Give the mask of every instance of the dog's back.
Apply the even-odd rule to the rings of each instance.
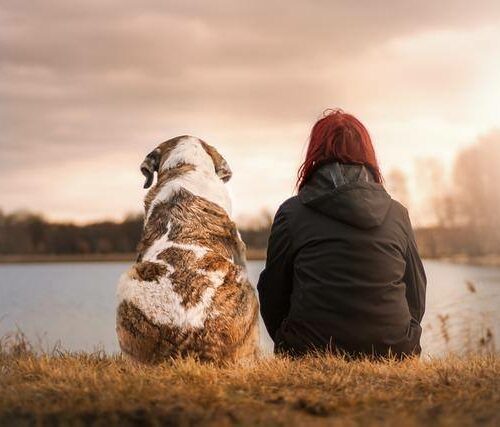
[[[158,184],[149,191],[145,201],[146,209],[144,233],[139,245],[137,262],[120,280],[118,288],[117,332],[122,351],[138,360],[155,362],[169,357],[184,356],[190,354],[202,360],[217,361],[232,361],[254,357],[258,346],[258,305],[254,289],[247,280],[244,262],[244,246],[226,208],[209,199],[221,200],[222,194],[195,194],[197,187],[192,185],[197,179],[213,180],[202,184],[215,192],[225,190],[217,170],[216,162],[200,141],[200,145],[207,153],[207,157],[193,155],[194,147],[189,147],[191,155],[206,162],[209,157],[213,163],[213,174],[207,169],[182,158],[171,164],[163,160],[167,167],[159,168]],[[167,145],[170,154],[181,155]]]

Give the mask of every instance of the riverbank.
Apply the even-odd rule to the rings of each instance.
[[[500,267],[500,255],[496,254],[476,256],[472,256],[460,254],[456,254],[458,255],[437,258],[438,260],[458,264],[462,264],[479,266],[492,267]]]
[[[296,361],[278,358],[262,360],[251,366],[232,366],[220,367],[200,364],[193,360],[168,362],[155,366],[137,365],[118,356],[110,357],[103,354],[71,354],[58,351],[51,355],[36,355],[22,345],[8,350],[0,348],[0,425],[173,425],[231,426],[274,425],[349,426],[353,425],[378,426],[415,425],[500,425],[500,357],[491,355],[440,359],[423,362],[418,360],[377,362],[361,361],[352,362],[332,357],[311,357]]]
[[[0,255],[0,264],[25,263],[63,263],[86,262],[134,262],[136,254],[132,253],[116,253],[114,254],[63,254],[57,255],[53,254],[21,255]],[[459,264],[493,267],[500,267],[500,255],[495,254],[478,256],[473,256],[459,254],[451,256],[432,258],[423,258],[429,260],[436,260]],[[263,249],[248,249],[246,258],[250,261],[265,261],[267,252]]]

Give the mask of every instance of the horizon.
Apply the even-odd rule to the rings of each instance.
[[[416,227],[432,222],[426,204],[432,179],[422,186],[421,172],[430,162],[441,172],[442,186],[449,186],[455,157],[463,149],[500,131],[500,61],[500,3],[486,0],[473,5],[462,0],[410,6],[408,2],[376,1],[362,6],[341,1],[315,4],[294,0],[284,10],[278,2],[251,4],[243,2],[182,3],[139,5],[132,2],[89,2],[69,5],[62,1],[0,3],[0,126],[0,178],[1,208],[7,213],[19,210],[38,212],[51,221],[70,221],[82,224],[107,219],[115,221],[142,210],[143,191],[139,163],[157,143],[181,134],[194,134],[217,148],[228,161],[235,175],[228,185],[232,195],[235,219],[257,216],[263,209],[273,213],[281,202],[293,194],[296,175],[312,125],[326,108],[341,108],[359,118],[371,134],[382,172],[386,179],[397,169],[407,177],[409,210]]]

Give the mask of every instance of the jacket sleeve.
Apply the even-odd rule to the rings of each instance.
[[[287,315],[289,311],[293,277],[293,254],[291,237],[289,233],[287,221],[281,206],[276,215],[272,226],[268,244],[265,270],[261,273],[257,287],[259,295],[260,308],[262,317],[269,334],[274,342],[276,332]]]
[[[406,267],[403,280],[406,285],[406,297],[411,315],[413,319],[420,323],[424,314],[425,308],[426,287],[427,281],[425,271],[419,255],[413,231],[410,223],[409,228],[409,242],[406,254]]]

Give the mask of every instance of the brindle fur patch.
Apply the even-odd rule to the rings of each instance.
[[[138,247],[138,260],[142,260],[144,253],[155,241],[166,233],[168,225],[170,228],[169,239],[177,243],[194,245],[211,248],[215,252],[228,259],[238,260],[244,250],[244,245],[238,237],[236,225],[231,220],[223,208],[182,188],[168,200],[157,204],[153,210],[143,232],[143,236]]]
[[[174,247],[169,247],[161,252],[158,256],[158,259],[163,261],[171,265],[176,267],[192,269],[197,262],[197,258],[195,254],[191,250],[182,248]]]
[[[228,259],[217,253],[213,251],[209,251],[196,263],[197,268],[202,270],[209,271],[219,271],[226,272],[228,269],[230,264]]]
[[[206,276],[189,269],[184,269],[176,267],[175,271],[170,276],[174,291],[182,298],[183,307],[190,308],[199,303],[204,292],[209,288],[213,286],[213,284],[210,279]]]
[[[174,291],[182,298],[182,303],[187,309],[198,304],[205,290],[213,285],[209,278],[205,275],[199,272],[200,261],[198,261],[194,253],[190,250],[174,247],[170,247],[159,254],[158,258],[176,268],[168,277],[172,283]]]
[[[147,261],[136,263],[134,267],[134,274],[130,277],[144,281],[154,281],[158,282],[159,278],[163,276],[167,271],[166,266],[161,264]]]
[[[196,196],[182,188],[174,198],[175,206],[171,212],[171,224],[170,239],[176,242],[188,244],[194,244],[210,248],[216,252],[228,258],[232,258],[236,249],[233,236],[236,228],[235,224],[231,221],[224,209],[217,205],[201,197]]]

